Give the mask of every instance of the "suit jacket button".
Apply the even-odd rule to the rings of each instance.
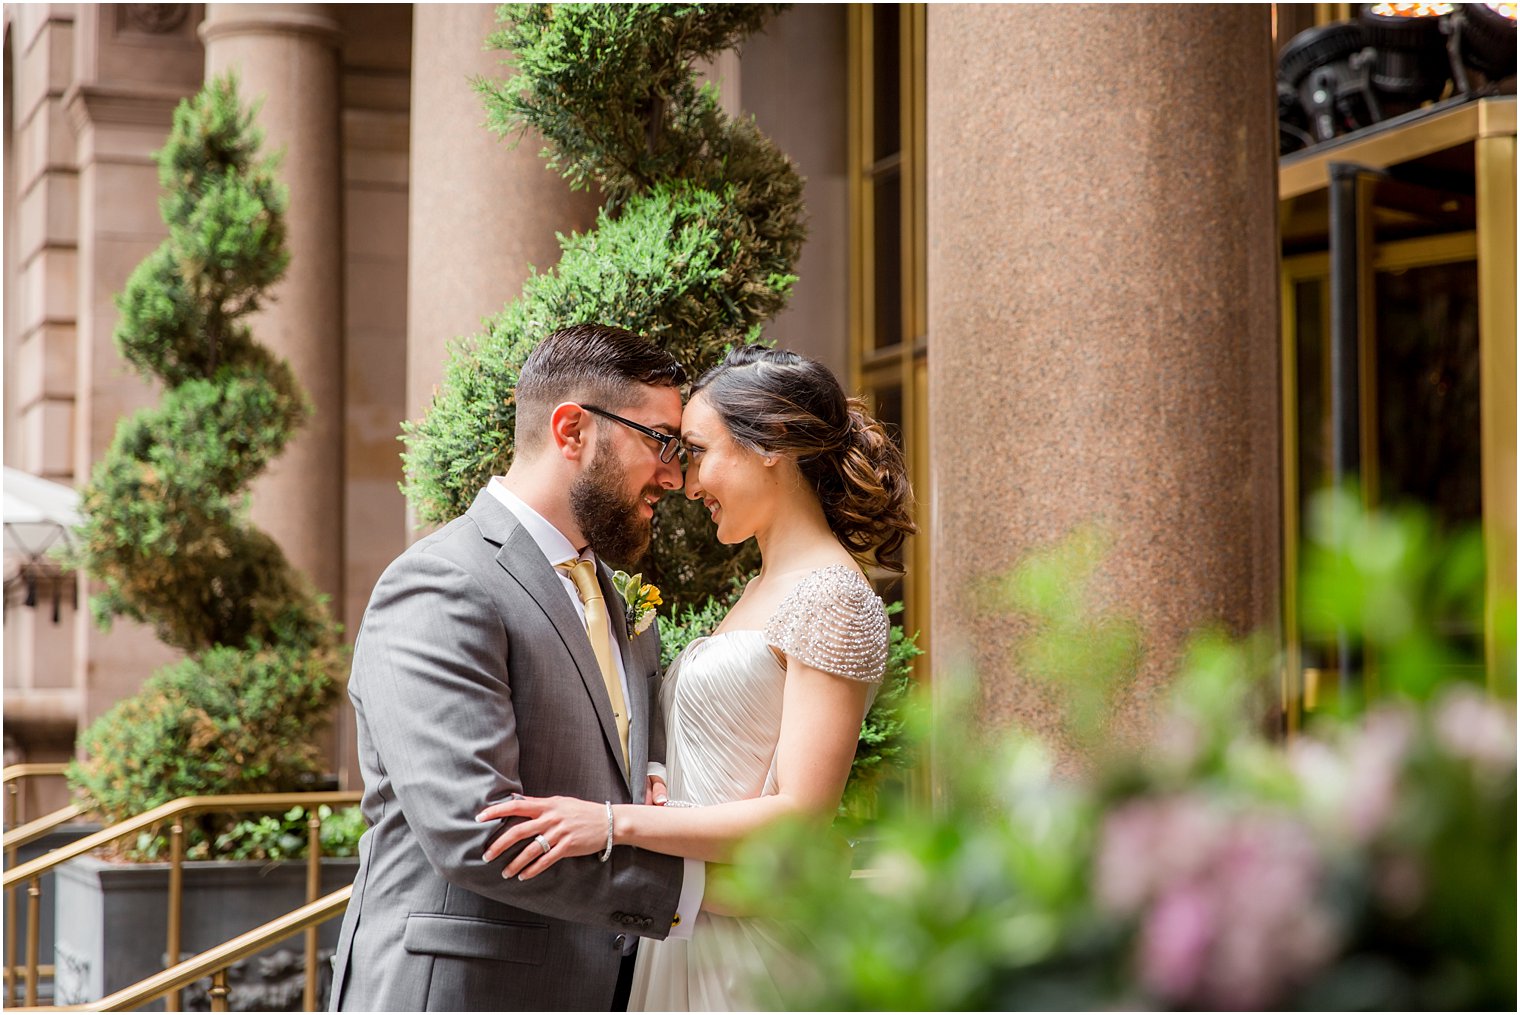
[[[652,926],[652,918],[647,916],[641,918],[639,922],[642,927],[648,928]]]
[[[623,934],[618,934],[614,940],[614,947],[620,950],[626,946],[627,940],[627,935]]]

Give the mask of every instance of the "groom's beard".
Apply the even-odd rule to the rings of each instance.
[[[651,521],[642,517],[642,493],[629,497],[621,492],[626,480],[608,447],[602,447],[585,472],[571,484],[570,503],[573,517],[592,550],[600,557],[620,565],[632,565],[644,555],[650,542],[652,533]]]

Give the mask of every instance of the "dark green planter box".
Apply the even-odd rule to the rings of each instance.
[[[90,1003],[165,969],[169,865],[109,863],[95,857],[83,857],[59,867],[55,885],[56,940],[54,950],[56,1004]],[[184,863],[181,959],[200,953],[304,905],[307,865],[305,860],[274,862],[257,861],[193,861]],[[231,968],[229,979],[232,1010],[300,1010],[303,989],[305,933],[287,939]],[[341,920],[336,918],[319,927],[319,1007],[325,1009],[330,977],[329,957],[335,947]],[[321,896],[353,883],[358,859],[323,859]],[[207,1010],[204,981],[182,993],[183,1010]],[[141,1010],[164,1011],[162,1000]]]
[[[18,850],[17,864],[23,864],[101,829],[97,823],[71,823],[60,826]],[[39,964],[51,963],[54,948],[54,911],[49,901],[54,897],[55,875],[47,872],[40,880],[42,906],[39,913]],[[25,885],[14,888],[14,924],[8,919],[4,928],[5,940],[12,943],[18,967],[24,967],[26,955],[27,901]],[[48,1003],[52,996],[51,980],[43,979],[39,985],[38,1003]],[[24,981],[18,981],[15,997],[24,998]]]

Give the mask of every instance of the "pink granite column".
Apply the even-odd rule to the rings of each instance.
[[[498,29],[493,6],[474,4],[415,4],[413,11],[407,382],[407,416],[415,420],[426,412],[447,362],[446,343],[478,332],[481,321],[518,295],[532,265],[542,272],[558,263],[560,252],[555,232],[584,231],[593,224],[599,201],[595,194],[575,193],[538,155],[542,142],[534,135],[526,136],[514,147],[485,128],[485,110],[470,81],[477,76],[498,78],[510,75],[505,53],[484,48],[487,36]]]
[[[930,7],[927,50],[930,400],[934,518],[933,623],[941,664],[969,661],[981,679],[988,721],[1053,730],[1052,700],[1009,663],[1019,623],[977,595],[981,578],[1008,572],[1022,555],[1092,521],[1104,525],[1115,541],[1094,593],[1142,623],[1148,654],[1137,684],[1118,702],[1117,734],[1145,738],[1152,709],[1190,629],[1218,620],[1237,632],[1276,622],[1279,594],[1279,410],[1274,91],[1269,13],[1264,6],[944,6]]]
[[[207,79],[235,71],[243,101],[261,103],[255,122],[265,133],[265,151],[283,151],[278,176],[289,189],[288,232],[290,267],[264,308],[250,322],[255,338],[289,361],[315,408],[315,414],[252,488],[251,520],[277,540],[294,566],[305,572],[340,612],[342,603],[344,491],[343,447],[344,371],[342,319],[342,208],[339,103],[338,23],[329,4],[208,4],[202,29]]]

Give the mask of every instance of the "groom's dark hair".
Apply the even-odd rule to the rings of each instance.
[[[613,410],[638,399],[637,385],[679,387],[686,383],[687,373],[677,360],[649,339],[619,327],[587,323],[558,329],[539,343],[524,361],[515,391],[515,449],[532,454],[544,444],[553,407],[567,401],[579,401]]]

